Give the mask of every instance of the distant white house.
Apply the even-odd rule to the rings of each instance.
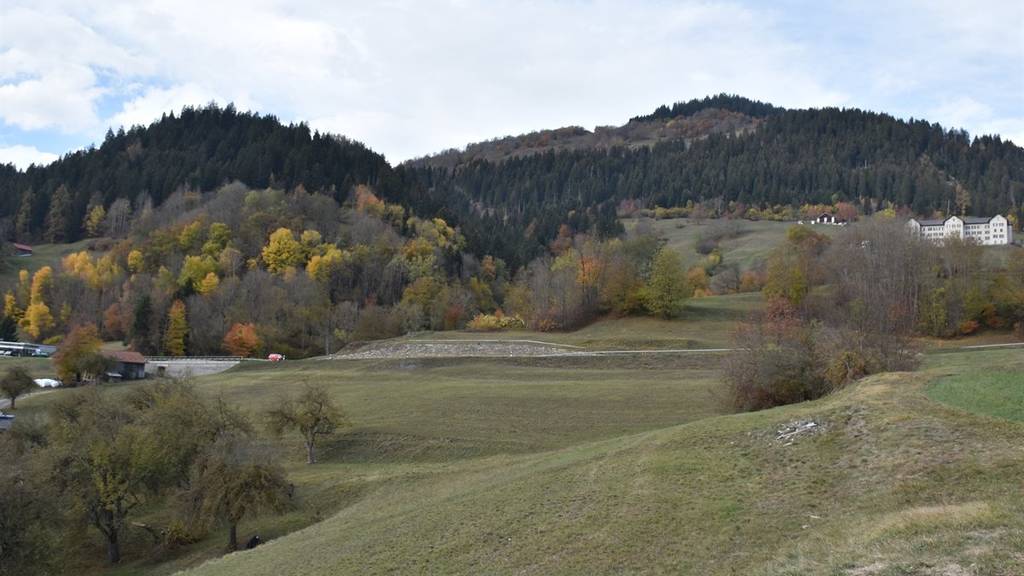
[[[915,234],[922,238],[936,243],[940,243],[949,238],[958,238],[964,240],[970,240],[981,245],[1007,245],[1013,243],[1012,230],[1005,216],[997,215],[992,217],[961,217],[953,216],[943,219],[910,219],[907,224]]]
[[[839,225],[841,226],[846,224],[845,220],[836,216],[833,214],[825,212],[821,214],[811,221],[812,224]]]

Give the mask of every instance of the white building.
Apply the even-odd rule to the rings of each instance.
[[[1012,243],[1012,230],[1006,218],[1000,215],[990,217],[962,217],[952,216],[942,220],[910,219],[908,225],[914,233],[927,240],[939,243],[948,238],[958,238],[964,240],[970,240],[981,245],[1006,245]]]

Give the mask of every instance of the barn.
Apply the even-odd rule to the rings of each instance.
[[[125,380],[141,379],[146,377],[145,369],[147,361],[143,355],[134,351],[102,351],[103,355],[113,361],[113,366],[111,372],[118,375]]]

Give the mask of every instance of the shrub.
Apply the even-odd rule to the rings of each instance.
[[[493,331],[513,329],[520,329],[525,327],[525,322],[518,316],[506,316],[502,314],[499,311],[492,315],[488,314],[478,314],[467,324],[467,328],[474,331]]]

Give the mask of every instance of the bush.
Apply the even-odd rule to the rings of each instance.
[[[477,314],[467,325],[467,329],[475,331],[494,331],[514,329],[520,329],[525,327],[525,322],[518,316],[506,316],[501,314],[500,310],[494,314]]]

